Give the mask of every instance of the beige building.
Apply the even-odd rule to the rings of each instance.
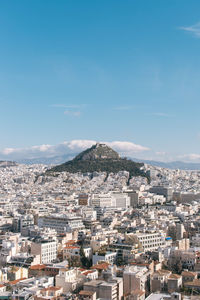
[[[151,290],[152,292],[156,292],[167,291],[167,285],[168,279],[170,276],[172,272],[167,270],[160,270],[152,274],[151,279]]]
[[[181,276],[182,274],[182,278],[183,284],[186,282],[190,282],[197,279],[197,275],[199,275],[195,272],[187,271],[182,271]]]
[[[123,282],[122,278],[115,278],[106,282],[102,280],[95,280],[88,282],[84,284],[84,291],[87,291],[96,292],[96,297],[110,300],[121,300],[123,296]]]
[[[145,300],[145,292],[140,290],[136,290],[138,289],[135,290],[130,293],[132,294],[124,295],[124,300]]]
[[[56,298],[60,296],[63,292],[63,288],[61,287],[55,286],[52,286],[45,288],[40,291],[41,296],[49,299],[49,298],[53,297],[51,298]],[[40,298],[40,296],[37,297]]]
[[[131,294],[134,290],[138,290],[145,291],[145,287],[146,285],[147,279],[150,273],[146,267],[142,267],[132,266],[126,268],[123,274],[124,292],[125,295]]]
[[[169,293],[178,292],[182,286],[182,276],[180,275],[175,274],[171,274],[168,279],[168,291]]]
[[[185,287],[190,289],[195,290],[199,292],[200,290],[200,280],[198,279],[196,279],[191,282],[186,282],[184,285]]]
[[[4,282],[7,281],[7,270],[5,269],[0,269],[0,282]]]
[[[190,240],[188,239],[180,239],[182,240],[177,240],[176,243],[176,245],[180,251],[181,250],[185,251],[189,250],[190,246]]]
[[[83,284],[84,278],[80,276],[80,272],[78,269],[74,268],[74,269],[67,270],[63,269],[60,270],[58,275],[56,275],[55,280],[56,286],[60,286],[63,288],[63,292],[66,293],[74,291],[75,289],[79,287]]]
[[[8,274],[7,272],[8,280],[11,281],[18,280],[24,278],[28,278],[28,268],[19,267],[13,266],[8,269]]]
[[[107,241],[104,239],[100,240],[101,239],[97,240],[91,240],[90,245],[92,248],[93,252],[95,252],[99,250],[102,246],[107,245]]]

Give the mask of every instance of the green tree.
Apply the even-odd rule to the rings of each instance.
[[[83,248],[81,245],[80,252],[80,257],[81,263],[83,267],[90,268],[92,264],[91,260],[88,259],[85,255],[85,253]]]

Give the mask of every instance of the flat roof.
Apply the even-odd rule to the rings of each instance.
[[[145,300],[162,300],[163,298],[167,298],[171,299],[171,296],[168,294],[164,294],[158,293],[160,294],[153,293],[149,295]]]
[[[92,286],[90,285],[95,286],[96,286],[101,284],[105,282],[102,280],[91,280],[93,281],[86,282],[85,281],[84,286]]]

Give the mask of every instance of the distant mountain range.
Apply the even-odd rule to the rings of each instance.
[[[179,161],[165,162],[156,161],[150,160],[146,160],[133,158],[134,161],[139,162],[143,162],[143,163],[158,167],[172,169],[189,170],[200,170],[200,163],[192,163]]]
[[[57,172],[64,172],[75,173],[79,172],[82,173],[105,172],[108,174],[111,173],[117,173],[120,171],[128,171],[130,178],[134,176],[139,176],[148,177],[147,175],[141,168],[143,165],[143,163],[135,162],[129,159],[121,158],[118,153],[111,148],[104,144],[99,143],[78,154],[75,158],[60,165],[58,165],[50,169],[45,173],[50,174]]]
[[[200,163],[193,163],[178,161],[167,162],[163,162],[151,160],[147,160],[135,158],[129,158],[135,162],[139,162],[147,164],[158,167],[173,169],[190,170],[200,170]],[[28,159],[24,159],[16,160],[17,163],[26,164],[37,164],[54,165],[58,165],[63,164],[63,163],[73,159],[78,153],[74,153],[74,154],[63,155],[61,156],[45,157]],[[14,162],[10,162],[0,161],[0,167],[2,166],[6,166],[6,164],[14,164]]]
[[[22,159],[16,160],[17,163],[30,165],[35,164],[55,165],[61,164],[65,162],[74,158],[77,154],[77,153],[73,154],[59,156],[47,157],[36,158],[28,159]]]

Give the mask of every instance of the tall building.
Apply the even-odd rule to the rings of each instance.
[[[183,239],[183,234],[184,236],[185,229],[183,224],[177,223],[176,226],[176,239],[179,240]]]
[[[113,199],[112,202],[112,206],[116,207],[117,208],[126,208],[130,207],[130,196],[129,198],[128,194],[124,193],[113,192],[112,195]]]
[[[40,239],[35,239],[31,244],[31,254],[36,255],[40,255],[40,263],[42,264],[49,263],[53,261],[57,258],[57,241],[54,239],[48,239],[38,238]]]
[[[148,268],[144,267],[139,268],[135,266],[130,266],[132,267],[126,267],[126,268],[123,274],[124,292],[124,294],[130,294],[132,291],[137,290],[145,291],[145,287],[149,274]]]
[[[27,215],[21,215],[17,217],[13,220],[13,228],[14,232],[22,232],[23,234],[23,230],[29,227],[34,226],[34,216],[30,214],[25,214]]]
[[[126,191],[126,192],[130,198],[130,206],[134,208],[138,207],[139,203],[139,192],[137,191]]]
[[[168,187],[161,186],[157,185],[159,186],[154,186],[149,189],[150,194],[151,193],[154,193],[158,195],[162,195],[165,196],[167,201],[169,201],[173,199],[173,192],[172,188]]]

